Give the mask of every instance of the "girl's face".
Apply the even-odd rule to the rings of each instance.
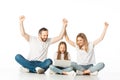
[[[64,53],[66,49],[64,44],[61,44],[60,47],[60,52],[63,53]]]
[[[84,41],[83,38],[79,37],[77,39],[77,44],[80,48],[81,47],[84,45]]]

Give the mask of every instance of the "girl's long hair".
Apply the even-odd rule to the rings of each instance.
[[[57,59],[60,60],[61,58],[60,45],[64,44],[65,46],[64,59],[64,60],[68,60],[68,55],[67,48],[67,44],[63,41],[59,43],[58,48],[57,55]]]

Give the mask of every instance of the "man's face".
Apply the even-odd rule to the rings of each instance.
[[[48,38],[48,31],[42,31],[40,35],[41,40],[44,42],[46,42],[46,41]]]

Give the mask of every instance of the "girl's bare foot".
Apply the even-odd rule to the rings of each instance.
[[[62,72],[63,75],[68,75],[68,73],[66,72]]]

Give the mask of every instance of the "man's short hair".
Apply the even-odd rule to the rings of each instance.
[[[41,34],[42,31],[48,31],[48,29],[44,27],[40,29],[38,33]]]

